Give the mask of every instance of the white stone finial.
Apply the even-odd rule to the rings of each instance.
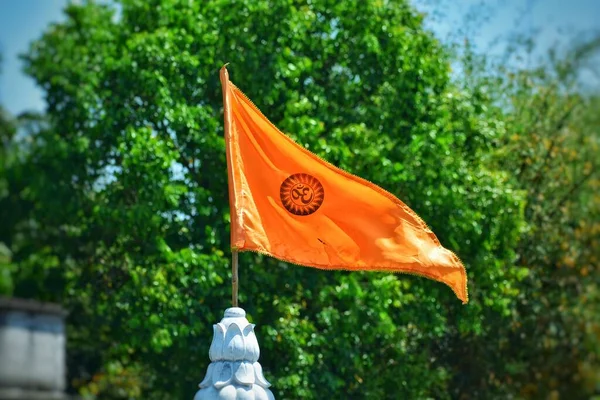
[[[199,385],[200,389],[195,396],[193,400],[274,400],[274,396],[269,389],[270,383],[264,378],[261,365],[258,361],[260,353],[258,342],[254,330],[254,324],[250,324],[243,309],[238,307],[227,308],[220,323],[213,325],[214,333],[213,340],[209,351],[210,363],[205,377]]]

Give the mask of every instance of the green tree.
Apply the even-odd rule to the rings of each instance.
[[[492,334],[486,321],[507,318],[519,293],[518,283],[527,272],[514,266],[515,248],[523,222],[523,201],[503,171],[488,169],[488,153],[504,123],[489,115],[473,95],[450,82],[449,56],[406,1],[230,1],[122,0],[118,15],[114,7],[91,2],[67,7],[65,22],[51,26],[25,56],[27,70],[47,93],[48,123],[31,132],[21,163],[12,167],[12,196],[24,205],[3,235],[8,236],[16,265],[15,294],[63,302],[69,309],[69,367],[71,382],[80,393],[110,398],[190,398],[205,370],[212,323],[219,320],[229,298],[227,186],[218,69],[229,61],[232,78],[281,129],[318,155],[395,193],[427,220],[442,242],[459,254],[469,269],[471,303],[464,308],[444,285],[414,277],[321,271],[293,266],[249,253],[241,256],[241,303],[256,324],[263,352],[261,360],[278,398],[451,398],[461,394],[451,387],[479,366],[461,364],[462,343],[476,343],[479,337]]]
[[[494,336],[477,338],[479,344],[471,357],[477,360],[486,360],[487,368],[483,368],[463,390],[470,392],[469,385],[479,389],[483,380],[489,388],[505,395],[512,393],[524,398],[566,398],[589,399],[600,381],[600,329],[598,293],[600,278],[598,273],[600,220],[599,173],[600,136],[598,88],[581,87],[582,74],[598,54],[600,40],[594,39],[583,43],[576,43],[561,53],[554,50],[533,69],[516,68],[504,61],[496,68],[490,68],[494,60],[477,56],[468,47],[464,53],[465,73],[462,84],[489,104],[488,114],[503,121],[506,128],[499,132],[492,156],[497,167],[510,173],[515,186],[526,194],[525,216],[527,224],[517,248],[518,263],[528,269],[527,278],[520,283],[519,299],[508,320],[491,320]],[[535,39],[522,41],[535,45]]]
[[[571,398],[587,398],[600,380],[598,333],[600,309],[596,293],[600,281],[598,271],[600,220],[600,199],[598,192],[600,165],[600,121],[597,116],[600,111],[598,98],[584,94],[577,84],[581,56],[591,51],[597,51],[600,40],[591,46],[578,47],[574,53],[545,67],[519,73],[507,81],[507,96],[513,110],[507,119],[508,135],[503,139],[499,162],[501,166],[512,169],[519,186],[527,191],[526,217],[530,227],[521,241],[518,251],[520,263],[528,267],[530,274],[524,283],[527,295],[521,297],[516,310],[515,326],[510,335],[515,356],[522,382],[521,392],[530,397],[546,397],[553,391]],[[588,341],[595,336],[595,347]],[[538,339],[531,344],[526,337]]]

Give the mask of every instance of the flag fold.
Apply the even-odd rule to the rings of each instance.
[[[466,270],[456,255],[442,246],[437,238],[420,217],[400,200],[376,185],[333,166],[299,145],[276,128],[241,91],[229,81],[227,70],[224,66],[221,70],[225,113],[225,132],[228,166],[232,248],[242,251],[256,251],[290,263],[323,269],[364,270],[409,273],[442,282],[449,286],[464,304],[468,301]]]

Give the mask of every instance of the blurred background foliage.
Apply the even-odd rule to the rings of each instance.
[[[241,254],[241,303],[256,326],[262,350],[261,361],[278,399],[423,399],[589,399],[600,391],[600,300],[598,295],[600,246],[600,96],[578,79],[600,46],[594,38],[550,54],[543,63],[530,68],[476,54],[467,42],[443,45],[424,25],[423,17],[405,0],[220,1],[122,0],[110,5],[87,2],[67,6],[65,22],[51,25],[23,57],[27,71],[45,91],[48,105],[46,114],[0,115],[0,293],[62,303],[68,310],[68,367],[71,390],[91,399],[191,399],[206,369],[213,324],[220,319],[230,297],[228,203],[219,68],[228,61],[231,78],[280,129],[318,155],[395,193],[425,219],[444,244],[463,258],[470,280],[470,303],[464,307],[444,285],[411,276],[371,273],[326,272],[293,266],[254,254]]]

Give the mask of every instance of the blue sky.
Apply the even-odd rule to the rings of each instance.
[[[416,7],[428,13],[427,26],[431,29],[443,40],[453,37],[469,37],[479,51],[495,54],[499,54],[504,50],[501,45],[493,45],[498,38],[507,38],[518,32],[526,33],[536,31],[540,50],[544,51],[558,43],[587,34],[600,31],[600,0],[412,0]],[[30,42],[40,36],[49,23],[63,21],[62,10],[69,0],[0,0],[0,51],[3,57],[0,76],[0,103],[14,114],[27,110],[43,111],[45,107],[43,92],[35,86],[33,80],[22,73],[22,64],[17,55],[25,52]],[[487,4],[489,19],[465,24],[471,12],[476,11],[481,4]]]

